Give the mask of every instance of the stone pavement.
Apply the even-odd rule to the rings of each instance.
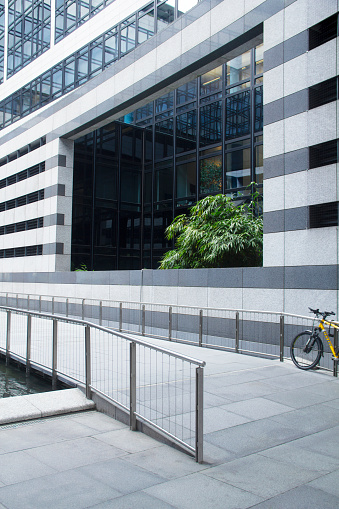
[[[173,343],[167,347],[206,361],[204,403],[204,463],[200,465],[187,455],[138,432],[131,432],[127,426],[95,411],[91,411],[0,426],[0,509],[76,508],[153,509],[247,508],[268,509],[323,509],[339,507],[339,381],[326,372],[302,372],[289,363],[238,354],[205,349]]]

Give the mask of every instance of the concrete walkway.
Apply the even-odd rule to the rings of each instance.
[[[0,509],[79,508],[198,509],[202,508],[321,509],[339,507],[339,382],[328,373],[299,371],[292,364],[249,356],[166,343],[166,347],[206,360],[205,377],[204,464],[199,465],[189,456],[137,432],[131,432],[125,425],[95,411],[91,411],[0,426]]]

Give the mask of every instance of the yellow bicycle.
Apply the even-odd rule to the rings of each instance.
[[[315,314],[315,318],[323,317],[319,320],[319,324],[313,326],[312,331],[308,330],[299,333],[293,340],[290,347],[290,354],[293,362],[299,369],[306,370],[316,367],[319,362],[324,350],[324,345],[318,333],[322,331],[333,355],[334,360],[339,361],[339,349],[334,347],[329,337],[335,335],[330,333],[330,328],[339,329],[339,324],[326,319],[327,317],[336,314],[333,312],[320,312],[319,309],[315,310],[310,308],[308,309]],[[324,325],[329,327],[329,332],[326,331]]]

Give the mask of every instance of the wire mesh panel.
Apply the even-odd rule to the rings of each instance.
[[[213,309],[211,308],[202,310],[202,341],[205,346],[216,346],[234,350],[235,349],[236,331],[236,313],[234,310],[218,309]]]
[[[57,329],[57,346],[57,371],[73,379],[85,383],[85,328],[83,325],[59,321]]]
[[[91,359],[92,387],[104,394],[124,408],[129,409],[130,402],[129,397],[129,375],[130,371],[129,364],[129,342],[125,339],[110,333],[93,328],[91,331]]]
[[[111,327],[115,329],[119,329],[120,319],[120,303],[114,302],[112,302],[102,301],[102,325],[106,327]]]
[[[183,340],[183,341],[195,344],[199,344],[200,318],[200,310],[196,308],[181,306],[172,306],[172,338],[178,341]]]
[[[242,311],[240,314],[240,350],[250,352],[278,357],[280,354],[280,318],[278,314],[253,311]]]
[[[122,301],[122,311],[121,315],[122,326],[122,330],[126,331],[133,332],[141,333],[142,319],[142,305],[139,303],[135,303],[131,302],[127,303]]]
[[[165,433],[174,437],[180,442],[194,449],[195,439],[195,370],[196,366],[187,361],[174,357],[163,352],[156,351],[142,345],[137,345],[137,355],[136,412],[140,418],[154,425]]]
[[[7,321],[7,312],[4,310],[0,310],[0,348],[1,350],[5,350],[6,348],[6,341]]]
[[[24,358],[26,355],[27,333],[27,315],[13,312],[11,314],[10,339],[10,348],[12,353],[20,357]]]
[[[145,335],[159,337],[169,339],[170,315],[169,306],[160,304],[150,304],[148,303],[144,305],[144,331]]]
[[[31,329],[31,361],[45,367],[52,368],[52,355],[53,333],[53,320],[36,316],[32,316]]]

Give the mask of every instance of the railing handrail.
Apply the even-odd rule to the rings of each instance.
[[[191,363],[201,367],[205,367],[206,362],[194,358],[186,355],[180,354],[169,349],[160,347],[134,337],[128,334],[119,332],[106,327],[104,327],[89,321],[80,319],[64,317],[65,316],[48,313],[44,313],[9,307],[0,305],[0,309],[17,313],[44,318],[90,327],[111,334],[109,335],[117,336],[128,341],[147,347],[151,349]]]
[[[8,295],[15,296],[23,296],[26,298],[34,296],[38,298],[44,297],[50,299],[60,299],[63,301],[70,300],[82,302],[85,301],[89,303],[92,302],[99,302],[111,304],[116,304],[118,308],[120,303],[141,306],[155,306],[167,308],[171,307],[174,308],[181,308],[194,310],[228,312],[268,314],[279,316],[286,316],[294,318],[299,318],[303,319],[314,320],[314,317],[310,316],[302,315],[280,311],[250,309],[234,308],[228,308],[222,307],[222,308],[206,306],[195,306],[171,303],[166,304],[162,303],[158,303],[141,301],[115,300],[107,299],[75,297],[68,297],[57,295],[53,296],[44,294],[32,294],[13,292],[0,292],[0,295],[4,296]],[[332,321],[336,323],[335,319],[330,321]]]

